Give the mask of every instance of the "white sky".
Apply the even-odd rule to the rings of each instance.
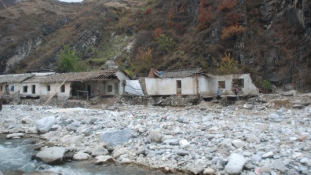
[[[72,3],[78,2],[82,2],[84,0],[60,0],[58,1],[71,3],[74,2]]]

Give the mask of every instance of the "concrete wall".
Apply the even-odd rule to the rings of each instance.
[[[211,87],[213,84],[213,83],[210,78],[203,76],[199,76],[198,78],[199,84],[198,82],[199,86],[199,91],[200,95],[208,95],[209,93],[209,89],[211,89]]]
[[[8,90],[9,94],[14,94],[18,93],[18,90],[20,90],[21,84],[19,83],[8,83]],[[1,84],[0,86],[1,94],[5,93],[5,84]],[[12,91],[11,92],[11,87],[14,86],[14,90]]]
[[[225,88],[221,88],[223,96],[224,95],[234,95],[234,92],[232,91],[234,79],[243,79],[244,83],[244,86],[239,86],[239,95],[258,95],[258,89],[252,82],[251,78],[249,74],[232,74],[234,75],[230,75],[214,76],[212,77],[213,81],[212,82],[213,86],[211,88],[210,86],[209,94],[211,94],[216,95],[216,94],[218,87],[218,82],[221,81],[225,81]]]
[[[197,93],[197,89],[196,78],[194,77],[186,77],[184,78],[162,78],[164,79],[158,78],[145,78],[146,90],[147,94],[152,96],[153,95],[177,95],[177,80],[180,80],[181,82],[181,95],[196,95]]]
[[[48,96],[48,97],[52,95],[56,92],[57,92],[56,96],[66,98],[70,97],[70,90],[71,90],[70,86],[71,82],[67,82],[63,84],[65,87],[64,92],[61,92],[60,87],[60,83],[47,84],[43,83],[26,83],[20,84],[18,91],[19,90],[20,90],[20,94],[25,95],[33,95]],[[32,88],[33,85],[35,85],[35,93],[33,93]],[[27,92],[24,92],[24,86],[27,86]],[[50,91],[48,91],[48,86],[50,86]]]
[[[196,77],[174,78],[149,78],[141,79],[145,82],[147,94],[151,96],[160,95],[177,95],[177,86],[176,81],[181,79],[182,88],[181,95],[197,95],[197,91],[198,89],[201,96],[216,96],[219,84],[219,81],[223,81],[225,83],[225,87],[221,88],[222,92],[222,95],[234,95],[234,92],[232,90],[234,79],[242,79],[245,85],[240,87],[239,95],[258,95],[258,88],[253,84],[249,74],[236,74],[234,75],[208,76],[198,75],[198,88],[197,88]]]
[[[101,87],[104,89],[100,89],[103,91],[103,95],[119,95],[123,93],[124,92],[119,90],[121,90],[120,85],[121,87],[121,82],[117,80],[107,80],[103,82],[103,86]],[[110,92],[107,90],[109,90],[109,86],[111,86],[111,88],[112,88]]]

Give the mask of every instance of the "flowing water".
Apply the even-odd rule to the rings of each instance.
[[[56,166],[47,165],[35,160],[31,160],[31,156],[35,153],[28,144],[30,140],[24,139],[10,140],[0,139],[0,170],[4,172],[12,170],[20,170],[29,173],[33,171],[51,171],[60,173],[63,175],[125,175],[123,174],[130,175],[164,175],[164,173],[160,171],[149,171],[148,169],[137,166],[129,165],[116,165],[112,164],[100,165],[95,165],[89,161],[73,162],[65,163],[64,165]]]

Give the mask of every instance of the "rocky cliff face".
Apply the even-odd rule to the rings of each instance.
[[[94,1],[88,0],[81,4],[68,4],[50,0],[31,0],[0,10],[0,72],[5,73],[19,73],[35,69],[57,69],[58,56],[64,44],[68,44],[79,53],[91,69],[98,68],[108,60],[115,62],[130,73],[139,73],[146,72],[151,66],[160,69],[180,69],[192,67],[202,67],[208,72],[213,73],[217,72],[215,61],[219,62],[225,53],[230,53],[231,57],[237,61],[240,72],[249,72],[259,87],[265,78],[276,85],[289,85],[302,91],[309,91],[311,87],[310,69],[311,45],[311,2],[304,0],[223,0],[218,1],[206,0],[160,0],[156,1],[124,0],[119,1],[109,0]],[[138,58],[147,53],[150,48],[151,61],[142,65]]]

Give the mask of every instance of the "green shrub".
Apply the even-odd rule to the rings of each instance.
[[[269,93],[267,92],[271,91],[272,87],[272,85],[270,81],[266,80],[264,80],[262,84],[263,91],[266,93]]]
[[[60,69],[63,71],[68,72],[77,72],[86,71],[87,69],[87,65],[82,61],[81,57],[77,54],[76,54],[75,50],[74,50],[67,45],[64,45],[64,47],[60,54],[58,62],[59,68]]]
[[[164,34],[160,34],[156,39],[156,41],[159,45],[161,47],[169,53],[173,50],[175,46],[175,42],[173,38],[168,37]]]

